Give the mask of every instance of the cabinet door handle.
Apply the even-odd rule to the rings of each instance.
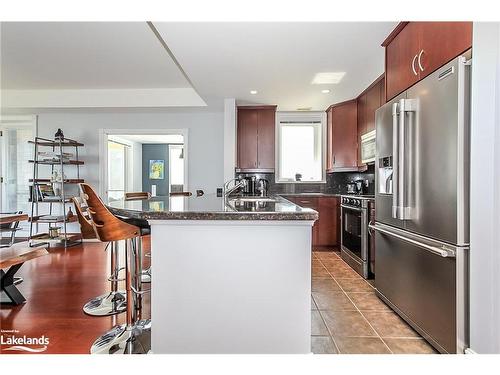
[[[423,73],[424,69],[424,67],[423,67],[421,62],[421,58],[424,52],[423,48],[418,55],[418,65],[420,69]]]
[[[334,154],[333,156],[333,163],[334,165],[336,161],[334,160],[336,159]]]
[[[412,64],[412,70],[415,76],[419,75],[418,74],[418,72],[417,72],[415,67],[415,63],[417,59],[418,55],[416,54],[413,59]]]

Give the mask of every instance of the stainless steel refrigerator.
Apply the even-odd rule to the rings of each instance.
[[[467,55],[453,60],[383,106],[376,111],[376,221],[369,226],[375,231],[376,255],[375,260],[376,268],[375,283],[378,295],[384,300],[406,321],[438,350],[443,353],[462,353],[468,344],[468,297],[469,205],[469,105],[470,60]]]

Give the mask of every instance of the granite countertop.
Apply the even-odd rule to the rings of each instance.
[[[134,200],[128,201],[122,200],[111,202],[106,206],[112,213],[118,216],[147,220],[317,220],[318,214],[315,210],[308,208],[303,208],[277,195],[270,196],[275,201],[262,201],[257,203],[252,201],[236,202],[232,200],[226,200],[222,197],[218,197],[214,194],[206,194],[200,197],[193,196],[187,197],[178,196],[174,197],[153,197],[147,200]]]

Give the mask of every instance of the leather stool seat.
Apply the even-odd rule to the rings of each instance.
[[[143,236],[148,235],[151,233],[151,229],[149,224],[148,224],[146,220],[139,219],[135,218],[129,218],[119,217],[120,219],[128,224],[133,225],[139,228],[140,230],[140,235]]]

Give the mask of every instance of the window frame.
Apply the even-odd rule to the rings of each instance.
[[[275,183],[280,184],[315,184],[326,183],[326,140],[327,136],[326,121],[326,112],[318,111],[298,112],[296,111],[284,112],[278,111],[276,117],[275,129],[276,133],[275,154]],[[282,128],[280,124],[284,122],[308,123],[315,122],[320,122],[321,132],[321,152],[320,150],[321,158],[321,180],[309,181],[295,181],[280,179],[280,162],[281,148]]]

